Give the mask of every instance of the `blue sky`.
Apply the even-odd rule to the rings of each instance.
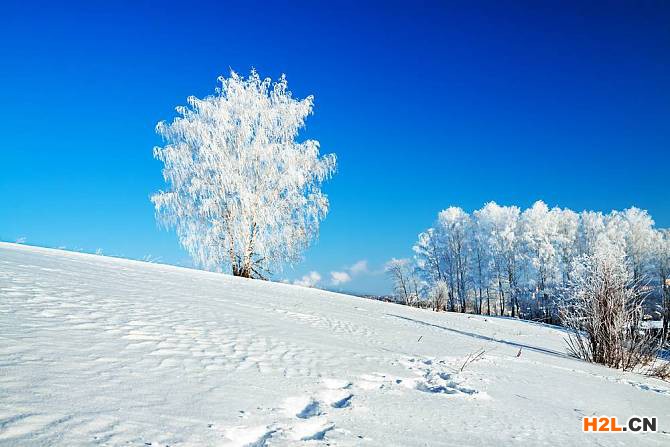
[[[88,2],[76,3],[13,1],[0,5],[0,239],[89,251],[136,258],[150,256],[169,263],[190,264],[173,234],[157,228],[148,195],[162,187],[161,164],[152,158],[152,147],[161,142],[153,130],[157,121],[174,117],[174,109],[190,95],[203,96],[212,93],[218,76],[232,69],[245,74],[254,66],[265,77],[287,73],[290,88],[296,96],[316,95],[315,115],[309,118],[304,136],[320,139],[323,152],[337,152],[340,172],[325,187],[332,209],[305,261],[281,275],[292,280],[312,271],[320,272],[326,286],[329,273],[357,265],[354,280],[339,287],[357,292],[385,293],[390,287],[380,268],[391,257],[407,257],[417,234],[430,224],[440,209],[456,204],[470,211],[490,200],[526,207],[539,198],[564,208],[607,210],[635,205],[649,210],[659,226],[670,226],[668,171],[670,164],[670,2],[440,2],[434,3],[294,2],[290,4],[245,2]]]

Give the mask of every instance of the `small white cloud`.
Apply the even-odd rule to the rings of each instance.
[[[352,275],[356,275],[362,273],[364,273],[368,271],[368,265],[367,260],[360,260],[349,267],[349,273]]]
[[[331,284],[335,286],[346,283],[350,281],[351,281],[351,276],[346,272],[331,271],[330,273],[331,277]]]
[[[23,244],[27,242],[27,237],[23,236],[21,237],[19,237],[16,241],[17,244]]]
[[[321,276],[317,271],[312,271],[305,275],[301,279],[293,281],[295,285],[307,287],[315,287],[321,280]]]

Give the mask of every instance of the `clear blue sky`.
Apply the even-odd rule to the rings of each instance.
[[[287,73],[290,87],[299,98],[314,93],[317,105],[304,135],[321,140],[323,152],[337,152],[340,173],[324,187],[331,200],[331,211],[322,227],[320,237],[302,263],[282,275],[293,280],[314,269],[324,277],[364,259],[370,267],[343,288],[359,292],[385,292],[389,282],[378,272],[388,258],[408,256],[417,234],[430,224],[439,210],[453,204],[470,211],[490,200],[527,207],[538,198],[565,208],[606,210],[634,205],[648,209],[660,226],[670,226],[669,171],[670,157],[670,2],[485,2],[393,3],[267,2],[86,2],[78,3],[10,1],[0,5],[0,238],[10,242],[24,237],[28,243],[141,258],[148,255],[168,263],[189,264],[174,235],[157,228],[148,195],[162,187],[161,164],[152,158],[152,147],[161,142],[153,130],[157,121],[174,117],[174,106],[184,103],[187,96],[212,94],[217,76],[233,69],[244,74],[255,66],[263,77]]]

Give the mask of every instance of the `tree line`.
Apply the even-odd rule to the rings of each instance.
[[[663,337],[667,339],[670,316],[670,230],[657,228],[647,211],[636,208],[609,212],[585,211],[578,213],[568,209],[550,208],[541,200],[524,210],[516,206],[503,206],[490,202],[470,214],[458,207],[450,207],[440,212],[432,226],[420,234],[413,248],[413,257],[409,259],[394,259],[385,266],[393,281],[395,296],[403,304],[430,307],[437,311],[470,312],[478,314],[510,316],[556,324],[566,324],[570,311],[575,309],[577,284],[587,263],[603,258],[613,264],[627,290],[639,291],[638,308],[642,309],[652,295],[659,303],[654,316],[663,320]]]

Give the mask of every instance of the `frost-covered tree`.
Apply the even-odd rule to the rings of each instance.
[[[200,99],[192,96],[187,99],[188,105],[177,107],[178,116],[171,123],[159,122],[157,132],[164,138],[165,146],[154,148],[154,156],[164,164],[163,175],[169,188],[152,196],[158,219],[164,225],[175,228],[181,244],[199,266],[212,270],[229,269],[235,275],[247,277],[262,277],[269,269],[280,269],[283,263],[296,261],[318,232],[320,222],[327,214],[329,203],[320,185],[336,171],[335,154],[320,156],[318,140],[297,141],[297,137],[313,107],[313,96],[298,100],[291,95],[284,76],[274,83],[252,71],[247,79],[233,72],[228,78],[220,77],[216,94]]]
[[[417,269],[420,275],[432,289],[439,281],[444,281],[447,285],[447,302],[449,310],[459,309],[465,313],[467,299],[468,261],[469,249],[468,238],[470,230],[470,218],[461,208],[451,207],[440,212],[434,226],[419,235],[418,240],[413,247]]]
[[[579,254],[592,254],[595,250],[597,241],[600,236],[605,230],[605,217],[601,212],[587,211],[583,211],[579,216],[578,238]]]
[[[569,279],[569,274],[572,260],[576,257],[578,250],[579,228],[579,215],[572,210],[566,209],[554,208],[551,211],[556,221],[557,231],[555,238],[552,242],[554,246],[560,263],[559,268],[561,275],[561,285],[566,284]]]
[[[445,309],[445,304],[447,300],[449,288],[448,284],[443,280],[438,280],[431,289],[430,292],[431,303],[433,308],[437,313]]]
[[[585,360],[627,370],[633,369],[655,358],[658,344],[654,337],[640,329],[643,313],[641,288],[634,278],[626,256],[624,247],[606,234],[602,234],[598,239],[593,252],[579,257],[575,259],[568,288],[566,292],[567,300],[562,315],[564,323],[569,328],[568,346],[572,354]]]
[[[469,242],[468,238],[470,231],[470,216],[459,207],[450,207],[438,213],[437,226],[437,232],[442,243],[443,248],[447,274],[446,279],[453,298],[452,302],[457,301],[460,312],[465,312],[467,296],[466,283],[468,276],[468,270]]]
[[[420,280],[417,278],[415,266],[407,259],[400,259],[392,258],[385,266],[386,273],[392,278],[394,291],[396,295],[403,304],[410,306],[416,305],[419,301],[420,285]]]
[[[491,269],[491,261],[488,250],[487,241],[487,235],[484,230],[475,213],[472,217],[471,222],[469,236],[471,252],[470,261],[471,265],[470,272],[474,288],[475,302],[475,312],[481,315],[483,305],[484,295],[484,291],[486,292],[487,314],[491,316],[491,299],[490,295]]]
[[[647,268],[650,264],[653,252],[654,234],[654,221],[645,209],[643,210],[633,207],[615,215],[624,220],[627,227],[624,231],[624,240],[626,255],[631,267],[633,271],[633,277],[635,281],[640,282],[644,279]]]
[[[539,307],[546,321],[550,316],[550,297],[553,293],[559,268],[559,260],[555,243],[558,238],[558,227],[557,214],[550,211],[546,204],[538,200],[521,214],[520,227],[521,241],[524,246],[528,262],[526,270],[530,277],[532,293],[539,302]]]
[[[662,334],[662,340],[664,343],[670,340],[670,230],[664,229],[654,231],[653,254],[654,266],[658,276],[658,285],[661,291],[662,302],[661,305],[663,319]]]
[[[521,254],[518,233],[518,226],[520,210],[517,206],[501,206],[493,202],[489,202],[481,209],[474,213],[488,236],[487,244],[490,250],[499,296],[499,311],[501,315],[505,315],[505,306],[506,302],[504,282],[507,282],[509,299],[511,306],[511,313],[514,317],[518,312],[518,278]]]
[[[431,284],[445,279],[444,262],[444,252],[443,241],[440,240],[440,233],[433,228],[429,228],[424,232],[420,233],[417,241],[413,247],[414,257],[417,269],[417,273],[426,281]]]

